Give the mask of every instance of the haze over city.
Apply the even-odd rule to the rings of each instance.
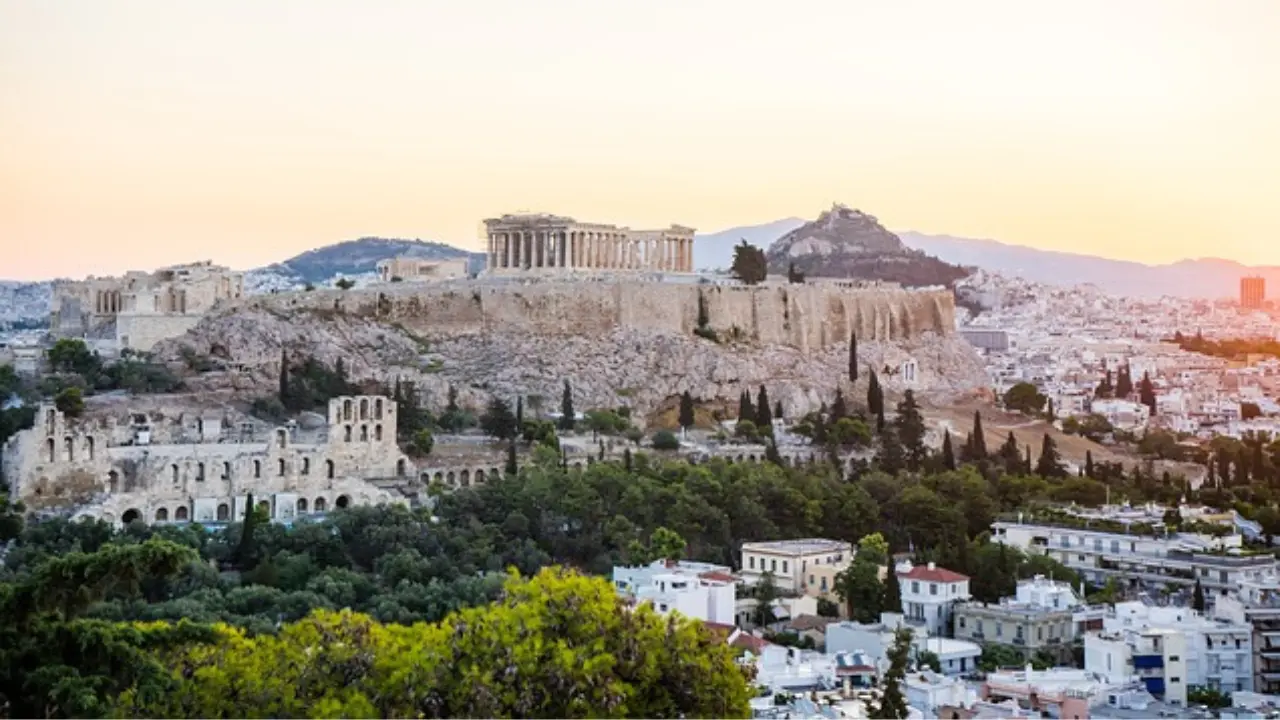
[[[1154,263],[1212,255],[1255,264],[1280,263],[1280,219],[1273,196],[1280,183],[1279,5],[1273,2],[807,2],[749,5],[731,2],[297,2],[2,2],[0,9],[0,130],[8,146],[0,170],[0,235],[7,252],[0,276],[21,279],[113,273],[208,257],[236,268],[262,265],[310,248],[366,235],[433,239],[480,251],[479,219],[524,208],[636,226],[676,221],[706,231],[816,213],[837,200],[876,215],[888,228],[968,236]]]

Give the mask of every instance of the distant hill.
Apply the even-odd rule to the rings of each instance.
[[[727,269],[732,265],[733,246],[745,239],[749,244],[765,249],[780,237],[805,224],[805,220],[795,217],[791,217],[760,225],[736,227],[713,233],[695,235],[694,247],[694,267],[699,270]]]
[[[1240,277],[1256,275],[1266,278],[1269,295],[1280,289],[1280,267],[1253,267],[1227,260],[1207,258],[1154,266],[1087,255],[1043,250],[989,240],[903,232],[898,234],[906,245],[927,252],[951,263],[982,268],[1039,282],[1058,285],[1092,284],[1110,293],[1132,296],[1158,297],[1163,295],[1202,298],[1238,297]]]
[[[791,266],[810,277],[851,278],[900,283],[906,286],[950,285],[969,274],[967,269],[949,264],[918,250],[910,249],[894,234],[883,227],[874,216],[837,203],[812,222],[806,223],[774,241],[766,252],[770,273],[785,274]]]
[[[254,273],[275,275],[297,283],[323,284],[337,276],[354,276],[375,272],[378,261],[399,256],[406,256],[437,260],[467,258],[472,272],[484,269],[486,254],[469,252],[444,243],[415,240],[366,237],[360,239],[342,242],[305,252],[287,260],[257,269]]]

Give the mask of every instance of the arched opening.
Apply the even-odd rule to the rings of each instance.
[[[64,440],[65,461],[70,462],[74,462],[74,452],[73,448],[74,444],[72,436],[66,436]]]
[[[374,430],[374,439],[379,442],[383,440],[382,424],[376,424]]]
[[[383,400],[380,398],[375,401],[375,409],[374,414],[376,420],[381,420],[383,417]]]
[[[224,462],[222,472],[221,479],[225,480],[229,480],[231,476],[232,467],[230,462]]]
[[[739,462],[743,462],[744,460],[744,456],[742,455],[738,455],[736,459],[738,463]]]
[[[475,481],[477,484],[481,484],[485,482],[486,474],[483,469],[477,469],[475,475]]]
[[[253,478],[261,478],[261,461],[255,459],[253,462]]]
[[[278,447],[282,449],[286,447],[287,443],[287,432],[283,429],[276,430],[277,440]]]
[[[111,493],[116,493],[119,489],[119,475],[117,471],[111,470],[108,474],[108,491]]]
[[[335,465],[333,461],[327,459],[325,462],[326,470],[326,474],[327,478],[332,479],[335,477]]]
[[[573,465],[574,468],[580,470],[582,469],[582,462],[580,461],[576,461]]]
[[[303,475],[309,475],[310,462],[309,458],[304,457],[301,462],[300,473]]]
[[[95,442],[93,437],[87,437],[86,440],[86,447],[87,459],[91,461],[94,459],[95,453]]]
[[[205,464],[201,462],[197,464],[196,481],[205,481]]]
[[[48,438],[46,442],[47,452],[47,461],[51,463],[56,460],[55,449],[56,444],[54,438]]]
[[[337,499],[335,504],[338,509],[343,509],[347,508],[350,504],[350,498],[346,495],[340,495]]]
[[[230,517],[230,509],[227,503],[220,503],[217,508],[216,513],[216,519],[220,522],[228,522]]]
[[[286,473],[286,461],[282,458],[277,460],[278,476],[284,476]]]
[[[464,487],[469,487],[470,483],[470,471],[463,469],[459,474],[459,478],[460,484]]]
[[[315,501],[314,506],[314,513],[322,513],[326,512],[327,506],[326,500],[322,497],[318,497]]]
[[[495,467],[490,469],[489,473],[489,477],[496,478],[501,477],[501,473],[498,468]]]
[[[396,472],[397,477],[404,477],[406,473],[406,462],[404,458],[397,459]]]
[[[361,399],[359,407],[359,419],[362,421],[368,420],[369,412],[368,399]]]
[[[349,399],[343,401],[343,408],[342,415],[344,421],[348,421],[352,420],[352,401]]]
[[[366,442],[369,440],[368,425],[360,425],[360,442]]]
[[[455,473],[450,470],[446,475],[446,484],[450,486],[454,486],[456,482]]]
[[[171,467],[171,481],[175,484],[179,482],[180,478],[180,470],[178,464],[172,464]]]
[[[444,478],[443,477],[443,473],[437,471],[434,475],[434,482],[439,483],[443,483]]]
[[[756,462],[756,456],[752,454],[748,456],[748,461],[754,463]]]
[[[174,517],[175,521],[181,522],[185,522],[189,520],[188,509],[186,506],[176,508]]]
[[[296,513],[299,515],[303,515],[307,514],[308,510],[308,503],[306,498],[298,498],[296,505]]]
[[[352,426],[348,425],[344,427],[344,441],[348,443],[352,441]]]
[[[161,508],[155,511],[155,522],[168,522],[168,510],[165,508]]]
[[[122,517],[122,523],[126,526],[140,519],[141,515],[140,511],[136,509],[130,509],[125,511]]]

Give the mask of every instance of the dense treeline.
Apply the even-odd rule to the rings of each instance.
[[[1267,338],[1241,338],[1212,340],[1204,338],[1200,333],[1189,337],[1178,331],[1172,339],[1182,350],[1227,359],[1237,359],[1249,355],[1262,355],[1280,358],[1280,341]]]

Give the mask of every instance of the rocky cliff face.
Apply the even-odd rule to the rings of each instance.
[[[906,247],[898,237],[883,227],[876,218],[860,211],[836,204],[813,221],[794,230],[775,241],[766,252],[771,273],[786,273],[791,266],[810,277],[839,277],[900,283],[909,286],[949,285],[969,274],[965,270]]]
[[[721,344],[690,335],[621,328],[591,336],[546,335],[507,331],[419,337],[400,327],[340,313],[303,310],[287,312],[247,308],[208,317],[185,337],[156,346],[158,357],[180,363],[184,348],[219,358],[230,369],[187,378],[190,388],[223,396],[230,389],[245,400],[274,392],[281,348],[298,356],[309,355],[331,365],[341,357],[352,378],[390,380],[398,377],[418,383],[428,404],[440,408],[451,385],[458,390],[460,404],[481,409],[490,396],[540,398],[546,410],[557,410],[564,379],[572,384],[578,409],[629,405],[642,417],[667,406],[685,390],[700,401],[734,406],[742,389],[765,385],[789,416],[798,416],[830,400],[838,383],[854,398],[863,396],[866,380],[852,391],[847,385],[847,344],[842,342],[807,352],[785,345]],[[928,332],[895,341],[862,340],[858,345],[863,366],[897,368],[911,358],[918,364],[917,391],[928,396],[948,396],[986,385],[984,372],[974,351],[959,337]],[[901,375],[881,375],[890,392],[903,390]]]

